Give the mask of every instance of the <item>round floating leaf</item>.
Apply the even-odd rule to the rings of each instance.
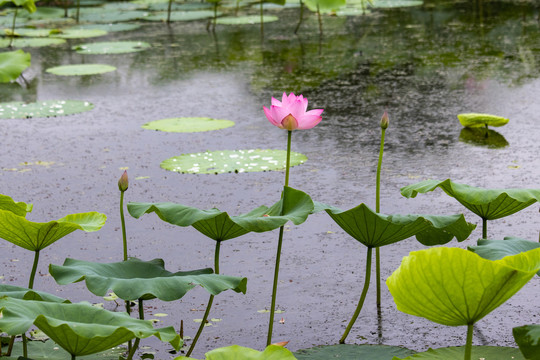
[[[527,360],[540,360],[540,325],[526,325],[519,327],[513,328],[513,335],[517,344],[518,344],[520,350]]]
[[[113,11],[105,9],[95,10],[89,11],[81,11],[80,20],[84,22],[101,23],[113,23],[131,21],[145,19],[148,17],[149,13],[145,11]]]
[[[48,293],[26,288],[4,284],[0,284],[0,296],[8,296],[14,298],[26,300],[31,300],[53,302],[59,302],[70,303],[70,301],[56,296]]]
[[[427,180],[404,187],[400,190],[402,195],[408,198],[414,198],[419,193],[424,193],[432,191],[438,187],[461,203],[465,207],[484,219],[491,220],[498,219],[515,213],[531,205],[536,202],[540,201],[540,189],[486,189],[453,182],[449,179],[443,181],[431,180]]]
[[[230,120],[225,120],[202,117],[184,117],[182,118],[173,118],[154,121],[142,125],[142,128],[151,130],[155,130],[167,132],[181,132],[185,133],[210,131],[222,129],[234,126],[234,122]]]
[[[47,69],[46,72],[51,73],[56,75],[67,76],[78,76],[87,75],[100,74],[114,71],[117,69],[112,66],[101,64],[82,64],[80,65],[68,65],[55,67]]]
[[[12,46],[17,48],[32,47],[42,47],[52,45],[58,45],[67,42],[63,39],[55,38],[14,38],[13,41]],[[9,47],[10,39],[4,38],[0,40],[0,48],[4,48]]]
[[[459,137],[459,140],[466,143],[493,148],[501,148],[505,147],[509,145],[508,141],[499,133],[491,129],[466,127],[461,130]]]
[[[225,17],[219,18],[216,21],[217,24],[228,25],[233,25],[256,24],[260,24],[262,18],[258,15],[253,15],[251,16]],[[280,19],[276,16],[267,16],[269,15],[263,17],[263,23],[274,22]]]
[[[493,115],[476,113],[465,113],[457,115],[457,116],[461,124],[466,127],[478,127],[493,126],[498,127],[506,125],[509,121],[509,119],[502,117]]]
[[[215,349],[205,354],[205,359],[208,360],[278,360],[296,360],[295,356],[287,349],[281,346],[274,345],[270,345],[262,352],[249,348],[244,347],[237,345],[233,345],[231,346]],[[186,359],[183,355],[174,359],[177,360]]]
[[[360,6],[352,6],[350,7],[343,7],[336,11],[336,15],[339,16],[360,16],[369,14],[372,12],[368,9],[364,9]]]
[[[386,281],[389,289],[399,310],[412,315],[419,316],[443,325],[458,326],[473,324],[484,317],[511,297],[529,281],[540,268],[540,248],[494,261],[484,259],[473,252],[458,248],[439,247],[413,252],[403,259],[401,265]]]
[[[282,170],[286,168],[286,150],[269,150],[253,149],[251,150],[228,150],[198,153],[185,154],[165,160],[161,163],[161,168],[182,173],[207,174],[255,172],[261,171]],[[299,165],[303,163],[308,159],[305,155],[295,152],[291,152],[291,166]]]
[[[103,30],[109,32],[114,32],[127,31],[136,30],[142,26],[138,24],[124,23],[110,23],[108,24],[88,24],[76,26],[71,27],[70,29],[94,29]]]
[[[502,360],[524,360],[518,349],[514,348],[506,347],[478,346],[472,346],[472,350],[471,359]],[[393,360],[440,360],[463,359],[465,354],[465,346],[460,347],[453,347],[434,349],[430,349],[425,352],[415,354],[405,358],[396,358]]]
[[[24,28],[20,28],[15,30],[15,35],[21,36],[32,37],[47,37],[51,34],[51,29],[44,29]]]
[[[214,17],[214,12],[210,10],[200,10],[198,11],[171,11],[170,16],[170,21],[190,21],[206,19]],[[167,21],[167,12],[160,12],[155,14],[154,14],[144,18],[144,20],[153,21]],[[222,14],[218,12],[218,16]]]
[[[391,8],[410,7],[421,6],[423,5],[423,1],[417,0],[372,0],[369,5],[375,8]]]
[[[27,213],[32,211],[33,205],[31,204],[27,204],[23,202],[15,202],[10,196],[0,194],[0,210],[4,210],[13,212],[16,215],[24,217]]]
[[[75,114],[93,109],[94,105],[88,102],[71,100],[51,100],[25,104],[22,102],[16,102],[0,103],[0,119],[20,119],[38,117],[51,117]]]
[[[245,294],[246,290],[247,278],[236,277],[214,274],[211,268],[189,271],[172,273],[166,270],[162,259],[156,259],[149,261],[143,261],[133,258],[126,261],[114,263],[96,263],[67,258],[62,266],[50,265],[49,270],[51,274],[59,284],[64,285],[85,280],[87,288],[94,294],[98,296],[104,296],[111,290],[120,298],[126,300],[147,299],[158,298],[165,301],[172,301],[180,299],[190,290],[198,285],[204,288],[212,295],[216,295],[228,289]]]
[[[120,41],[116,42],[100,42],[83,44],[75,46],[72,49],[81,54],[113,54],[128,53],[142,51],[146,49],[150,48],[150,44],[145,42],[135,41]]]
[[[30,53],[26,53],[20,49],[16,51],[11,51],[0,53],[0,83],[9,82],[17,79],[26,68],[30,66]]]
[[[399,357],[405,357],[416,353],[415,351],[400,347],[384,345],[363,345],[341,344],[339,345],[319,346],[311,348],[298,350],[294,354],[297,360],[326,360],[336,358],[343,360],[356,360],[360,359],[367,360],[392,360],[394,356]]]
[[[29,14],[25,14],[24,17],[30,19],[42,19],[46,20],[58,18],[62,18],[64,15],[64,10],[60,8],[54,7],[47,7],[41,6],[36,8],[36,11],[33,12]]]
[[[355,239],[368,247],[379,247],[401,241],[415,235],[417,240],[423,244],[429,246],[447,244],[454,236],[460,242],[466,239],[477,226],[467,223],[463,215],[438,216],[434,215],[387,215],[376,213],[363,203],[356,207],[346,211],[320,203],[316,203],[316,211],[325,210],[339,226]]]
[[[4,210],[0,210],[0,237],[16,245],[31,251],[38,251],[43,249],[65,236],[76,230],[82,230],[86,232],[93,232],[98,230],[105,224],[106,218],[104,214],[96,212],[92,212],[72,214],[66,216],[58,220],[45,223],[40,223],[32,222],[21,216],[16,215],[10,211]]]
[[[34,324],[60,346],[74,356],[80,356],[92,354],[109,349],[136,337],[143,338],[155,336],[161,340],[169,342],[177,351],[181,345],[182,341],[172,327],[154,329],[151,322],[134,319],[124,312],[112,312],[92,306],[88,303],[72,304],[25,300],[3,297],[0,301],[0,307],[3,316],[0,320],[0,328],[9,335],[17,335],[25,332]]]
[[[66,352],[62,349],[53,341],[28,341],[28,352],[34,360],[72,360],[71,355]],[[118,360],[119,358],[125,351],[125,347],[116,347],[103,352],[85,356],[83,360]],[[23,354],[23,341],[18,341],[14,343],[12,354]],[[18,360],[20,356],[14,356],[12,357],[3,357],[2,360]]]
[[[205,210],[174,203],[139,203],[131,202],[127,205],[130,215],[138,219],[145,214],[155,212],[162,220],[175,225],[184,227],[191,226],[210,238],[219,241],[229,240],[251,232],[262,232],[274,230],[290,221],[297,225],[303,223],[314,208],[313,202],[309,196],[303,192],[286,186],[284,190],[285,202],[281,200],[269,208],[265,206],[259,207],[248,213],[237,216],[231,216],[215,208],[209,210]]]
[[[171,3],[171,11],[189,11],[209,9],[214,6],[208,2],[190,2],[188,3]],[[151,4],[148,9],[152,11],[168,11],[169,4],[167,0],[166,2],[156,3]]]
[[[305,0],[304,3],[309,10],[315,12],[319,11],[322,13],[330,13],[346,5],[346,0]]]
[[[50,35],[51,37],[67,39],[89,38],[103,36],[107,34],[107,31],[102,29],[64,29],[60,32],[57,32]]]

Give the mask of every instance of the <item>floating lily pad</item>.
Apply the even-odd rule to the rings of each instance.
[[[507,347],[477,346],[472,346],[472,350],[471,359],[485,359],[489,360],[493,359],[502,360],[524,360],[523,356],[520,354],[519,349]],[[452,347],[436,349],[430,349],[425,352],[415,354],[405,358],[394,358],[397,360],[413,360],[417,359],[419,360],[423,359],[428,360],[441,360],[460,359],[464,358],[465,350],[465,346],[460,347]]]
[[[509,121],[509,119],[502,117],[493,115],[476,113],[465,113],[457,115],[457,116],[461,124],[466,127],[478,127],[493,126],[498,127],[506,125]]]
[[[344,360],[355,360],[359,359],[370,360],[391,360],[394,356],[405,357],[416,353],[415,351],[400,347],[384,345],[363,345],[341,344],[340,345],[320,346],[299,350],[294,353],[295,357],[299,360],[324,360],[336,358]]]
[[[54,7],[45,7],[41,6],[36,8],[36,11],[29,13],[25,14],[24,17],[30,19],[49,19],[60,18],[64,16],[64,10],[60,8]]]
[[[65,43],[65,39],[53,38],[14,38],[13,41],[12,46],[16,48],[33,47],[41,47],[53,45],[57,45]],[[4,48],[9,47],[10,39],[4,38],[0,40],[0,48]]]
[[[32,103],[14,102],[0,103],[0,119],[19,119],[39,117],[51,117],[69,115],[91,110],[95,106],[92,104],[84,101],[68,100],[50,100]]]
[[[144,19],[149,16],[149,13],[145,11],[133,10],[135,11],[113,11],[105,9],[101,9],[101,11],[81,11],[80,21],[98,23],[113,23],[138,20]]]
[[[228,25],[233,25],[256,24],[261,24],[261,17],[258,15],[253,15],[251,16],[225,17],[217,19],[216,22],[217,24]],[[271,15],[273,16],[263,16],[263,22],[265,23],[278,21],[279,17]]]
[[[211,18],[214,17],[214,12],[210,10],[201,10],[199,11],[172,11],[170,14],[170,21],[191,21]],[[167,12],[161,12],[144,18],[144,20],[153,21],[167,21]],[[218,12],[218,16],[222,14]]]
[[[81,54],[111,54],[128,53],[142,51],[151,47],[149,43],[138,41],[119,41],[117,42],[104,42],[90,43],[78,45],[73,47],[72,49]]]
[[[65,29],[60,32],[49,35],[52,37],[67,39],[89,38],[103,36],[107,34],[107,31],[102,29]]]
[[[142,26],[138,24],[124,23],[110,23],[108,24],[90,24],[74,26],[69,29],[95,29],[104,30],[108,32],[114,32],[127,31],[136,30]]]
[[[145,9],[149,6],[145,4],[140,4],[132,2],[107,2],[102,8],[106,9],[110,11],[131,11],[136,10]]]
[[[372,0],[369,5],[375,8],[393,8],[410,7],[421,6],[423,5],[423,1],[417,0]]]
[[[71,360],[71,355],[66,352],[55,343],[49,340],[50,341],[28,341],[28,352],[34,360]],[[115,347],[104,352],[85,356],[83,360],[118,360],[120,356],[124,353],[126,349],[122,347]],[[2,357],[2,360],[17,360],[20,356],[12,354],[22,354],[23,350],[22,341],[15,341],[11,357]]]
[[[222,129],[234,126],[234,122],[230,120],[225,120],[200,117],[186,117],[182,118],[173,118],[154,121],[142,125],[143,129],[155,130],[167,132],[202,132]]]
[[[206,353],[204,357],[208,360],[214,359],[215,360],[221,359],[250,360],[269,360],[273,359],[286,360],[295,360],[295,356],[287,349],[281,346],[273,345],[269,345],[264,351],[260,352],[256,350],[236,345],[219,348]],[[175,360],[180,360],[185,358],[182,356],[175,358]]]
[[[15,30],[15,33],[14,31],[15,36],[36,37],[48,37],[50,34],[51,30],[49,29],[42,29],[24,28],[20,28]],[[7,28],[6,30],[5,29],[6,33],[8,32]]]
[[[208,152],[185,154],[167,159],[161,163],[161,168],[182,173],[206,174],[254,172],[276,170],[284,170],[286,167],[286,150],[269,150],[253,149],[251,150],[228,150]],[[306,156],[300,153],[295,152],[291,152],[291,166],[302,164],[307,160]]]
[[[213,7],[212,3],[206,2],[194,2],[190,3],[171,3],[171,11],[187,11],[200,10],[209,9]],[[149,5],[148,9],[152,11],[168,11],[169,6],[168,2],[164,2],[160,3],[156,3]]]
[[[81,64],[79,65],[68,65],[55,67],[47,69],[46,72],[51,73],[56,75],[67,76],[78,76],[87,75],[100,74],[114,71],[117,69],[112,66],[101,64]]]

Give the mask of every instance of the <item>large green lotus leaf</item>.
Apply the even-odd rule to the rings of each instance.
[[[73,100],[50,100],[32,103],[14,102],[0,103],[0,119],[24,119],[38,117],[52,117],[70,115],[86,111],[93,109],[94,105],[88,102]]]
[[[505,137],[499,133],[495,131],[490,129],[480,128],[476,128],[464,127],[461,131],[459,137],[459,141],[480,146],[485,146],[489,148],[502,148],[508,146],[509,144]]]
[[[340,345],[319,346],[307,349],[298,350],[294,354],[298,360],[326,360],[335,358],[339,358],[341,360],[391,360],[394,356],[401,357],[405,357],[416,353],[415,351],[396,346],[380,345],[366,345],[338,344]]]
[[[471,359],[498,360],[524,360],[518,349],[509,347],[477,346],[472,346],[472,350]],[[429,349],[425,352],[415,354],[405,358],[400,358],[396,357],[392,360],[417,360],[446,360],[463,359],[465,354],[465,346],[460,347],[453,347],[434,349]]]
[[[36,11],[36,7],[34,1],[35,0],[3,0],[1,1],[0,2],[0,6],[2,6],[7,3],[13,3],[15,6],[24,8],[26,10],[30,13],[34,12]]]
[[[393,8],[410,7],[421,6],[424,4],[423,1],[417,0],[371,0],[369,4],[371,7],[378,8]]]
[[[49,341],[28,341],[28,353],[31,357],[32,360],[72,360],[71,355],[69,354],[52,341],[48,340]],[[84,357],[84,360],[118,360],[121,355],[125,352],[126,348],[122,347],[116,347],[106,351],[90,355]],[[23,350],[22,341],[16,341],[13,347],[12,356],[8,357],[2,357],[1,360],[22,360],[23,358],[16,354],[23,355]]]
[[[142,51],[150,48],[150,44],[145,42],[137,41],[117,41],[115,42],[100,42],[83,44],[75,46],[72,49],[81,54],[116,54],[136,52]]]
[[[226,25],[236,25],[257,24],[261,24],[261,19],[260,15],[251,15],[249,16],[225,17],[218,18],[216,21],[217,24]],[[276,16],[268,15],[263,17],[263,22],[266,23],[278,21],[280,19]]]
[[[528,360],[540,360],[540,325],[527,325],[513,328],[513,335],[515,340],[518,345],[520,350],[524,357]]]
[[[227,150],[198,153],[184,154],[167,159],[163,161],[160,166],[164,169],[182,173],[207,174],[254,172],[276,170],[284,170],[286,167],[286,156],[287,152],[284,150],[270,150],[253,149],[249,150]],[[305,155],[295,152],[291,152],[290,156],[291,166],[299,165],[303,163],[308,159]]]
[[[180,118],[172,118],[153,121],[142,125],[142,128],[150,130],[155,130],[167,132],[178,132],[185,133],[211,131],[222,129],[234,126],[234,122],[230,120],[219,119],[215,119],[204,117],[184,117]]]
[[[107,31],[102,29],[64,29],[58,33],[54,33],[50,35],[51,37],[67,39],[92,38],[107,35]]]
[[[56,38],[14,38],[12,43],[12,47],[18,48],[31,47],[42,47],[46,46],[64,44],[67,40]],[[4,48],[8,47],[11,40],[12,39],[4,38],[0,40],[0,48]]]
[[[252,232],[264,232],[273,230],[291,221],[296,225],[303,223],[312,211],[314,206],[310,197],[303,192],[286,186],[284,190],[285,198],[285,204],[282,199],[271,207],[261,206],[248,213],[237,216],[232,216],[215,208],[209,210],[205,210],[174,203],[142,203],[130,202],[127,206],[129,212],[133,217],[138,218],[145,214],[155,212],[160,219],[171,224],[184,227],[191,226],[210,238],[219,241],[228,240]]]
[[[29,19],[37,19],[50,20],[63,17],[64,15],[64,10],[58,7],[49,7],[41,6],[35,9],[37,10],[29,14],[26,14],[23,16]]]
[[[44,29],[24,28],[18,28],[14,33],[15,36],[37,37],[47,37],[51,34],[51,29]]]
[[[491,260],[498,260],[510,255],[514,255],[534,249],[540,248],[540,243],[512,237],[505,237],[503,241],[499,240],[494,240],[478,239],[478,246],[471,246],[467,249],[476,253],[483,258]],[[540,270],[537,274],[540,276]]]
[[[13,81],[17,79],[24,70],[30,66],[31,58],[30,53],[26,53],[20,49],[15,51],[7,52],[0,53],[0,82],[5,83]]]
[[[389,289],[399,310],[412,315],[423,317],[440,324],[452,326],[460,326],[474,323],[481,319],[507,300],[529,281],[540,268],[540,248],[494,261],[484,259],[473,252],[458,248],[449,248],[441,247],[412,252],[402,260],[401,266],[386,280]]]
[[[32,211],[33,205],[31,204],[27,204],[23,202],[16,202],[10,197],[6,195],[0,194],[0,210],[5,210],[10,211],[19,216],[26,216],[27,213]]]
[[[237,345],[233,345],[231,346],[215,349],[205,354],[205,360],[295,360],[296,358],[289,350],[283,347],[275,345],[270,345],[262,352],[249,348],[244,347]],[[189,359],[183,356],[178,357],[174,360]]]
[[[354,238],[366,246],[371,247],[379,247],[395,243],[413,236],[421,243],[428,246],[445,244],[456,237],[458,241],[464,241],[477,226],[467,223],[463,215],[438,216],[434,215],[390,215],[378,214],[362,203],[356,207],[346,211],[333,207],[318,203],[316,209],[326,211],[339,226]]]
[[[16,245],[31,251],[38,251],[43,249],[65,236],[76,230],[82,230],[86,232],[91,232],[99,230],[105,223],[106,217],[103,213],[94,212],[71,214],[64,217],[58,220],[45,223],[32,222],[21,216],[16,215],[10,211],[0,210],[0,237]]]
[[[0,284],[0,296],[8,296],[14,298],[26,300],[31,300],[53,302],[61,302],[70,303],[70,301],[56,296],[48,293],[22,287],[4,284]]]
[[[316,13],[318,10],[323,13],[329,13],[340,8],[341,7],[346,5],[346,0],[305,0],[304,3],[308,9]]]
[[[210,10],[199,10],[197,11],[171,11],[170,16],[170,21],[190,21],[206,19],[214,17],[214,12]],[[151,21],[166,21],[168,16],[167,12],[160,12],[146,17],[145,16],[144,20]],[[219,17],[221,14],[219,11],[217,14]]]
[[[171,11],[189,11],[198,10],[209,9],[213,7],[213,5],[207,2],[188,2],[184,3],[171,3]],[[167,0],[166,2],[156,3],[149,5],[148,9],[152,11],[168,11],[169,4]]]
[[[50,68],[46,70],[46,72],[62,76],[79,76],[99,74],[115,71],[116,67],[103,64],[78,64],[76,65],[67,65]]]
[[[97,353],[114,347],[136,337],[141,338],[155,336],[162,341],[169,342],[177,351],[181,345],[182,341],[172,327],[154,329],[151,322],[132,318],[124,312],[112,312],[94,307],[87,303],[71,304],[16,299],[8,297],[0,298],[0,309],[2,313],[0,320],[0,329],[10,335],[25,333],[34,324],[59,345],[72,355],[81,356]]]
[[[490,126],[499,127],[505,125],[509,122],[509,119],[502,117],[493,115],[476,113],[465,113],[457,115],[457,116],[461,124],[466,127],[481,127]]]
[[[163,260],[159,259],[144,261],[132,258],[126,261],[114,263],[97,263],[67,258],[62,266],[50,265],[49,270],[51,274],[59,284],[64,285],[85,280],[87,288],[94,294],[98,296],[105,296],[110,289],[120,298],[125,300],[148,299],[156,297],[165,301],[171,301],[180,299],[190,290],[198,285],[204,288],[213,295],[229,289],[246,294],[247,279],[243,278],[214,274],[211,268],[191,271],[171,273],[164,268]]]
[[[113,23],[131,21],[145,19],[148,17],[149,13],[145,11],[134,10],[132,11],[111,11],[107,9],[102,9],[102,11],[81,11],[80,17],[80,21],[84,22],[99,23]]]
[[[498,219],[515,213],[527,207],[540,200],[540,189],[486,189],[453,182],[449,179],[443,181],[431,180],[427,180],[404,187],[400,190],[402,195],[408,198],[414,198],[419,193],[424,193],[432,191],[438,187],[461,203],[465,207],[484,219],[491,220]]]
[[[74,26],[68,29],[87,29],[89,30],[94,29],[103,30],[107,32],[114,32],[127,31],[136,30],[142,26],[138,24],[124,23],[110,23],[108,24],[86,24],[82,25]]]

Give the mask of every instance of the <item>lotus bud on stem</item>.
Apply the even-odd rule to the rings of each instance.
[[[123,261],[128,261],[127,241],[125,221],[123,201],[124,201],[124,192],[128,189],[129,185],[127,170],[125,170],[118,181],[118,186],[120,193],[120,215],[122,231],[123,245]],[[126,311],[129,315],[131,312],[130,300],[126,300],[125,305]],[[132,351],[132,344],[131,339],[128,343],[128,356]]]
[[[380,123],[381,131],[381,138],[380,149],[377,168],[376,183],[376,212],[380,214],[380,179],[384,147],[385,132],[388,127],[389,123],[389,119],[387,111],[385,111],[382,117]],[[380,249],[378,246],[376,249],[376,274],[377,280],[376,284],[377,292],[377,307],[380,308],[381,304],[381,285],[380,262]]]

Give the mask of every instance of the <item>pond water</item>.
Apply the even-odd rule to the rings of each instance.
[[[364,16],[324,16],[322,37],[316,15],[309,12],[297,35],[293,33],[298,17],[298,8],[269,7],[264,13],[279,16],[279,21],[265,24],[263,37],[258,25],[216,26],[216,33],[206,32],[206,22],[144,23],[139,30],[111,33],[99,39],[71,40],[60,46],[30,49],[33,64],[24,74],[26,82],[0,85],[1,101],[82,100],[95,104],[93,111],[64,117],[2,120],[2,193],[35,205],[29,220],[46,222],[71,213],[96,210],[107,214],[108,222],[98,233],[74,233],[42,251],[35,287],[78,301],[104,302],[87,291],[83,283],[59,287],[48,273],[48,263],[61,264],[66,257],[107,262],[122,260],[117,180],[127,168],[131,183],[125,201],[171,201],[202,208],[216,207],[236,215],[278,201],[284,178],[283,172],[206,175],[182,174],[161,170],[159,162],[176,155],[209,150],[286,149],[286,133],[268,123],[261,108],[286,91],[307,96],[310,108],[324,108],[323,120],[315,129],[293,132],[293,150],[308,155],[308,162],[291,170],[290,186],[307,192],[313,199],[347,209],[364,202],[374,208],[375,176],[380,137],[379,120],[385,109],[390,115],[382,172],[382,213],[464,213],[470,222],[480,224],[479,218],[439,191],[407,200],[398,193],[401,187],[426,179],[447,179],[476,186],[499,188],[538,188],[540,135],[540,10],[527,3],[489,2],[463,2],[406,8],[373,10]],[[356,306],[364,279],[365,248],[347,235],[326,214],[315,214],[302,226],[286,228],[277,301],[284,323],[274,326],[274,341],[289,341],[290,350],[337,342]],[[268,314],[258,311],[269,308],[277,232],[247,235],[223,243],[221,273],[249,277],[247,295],[226,292],[216,297],[210,317],[222,320],[206,328],[193,355],[196,359],[215,347],[237,344],[260,349],[265,345]],[[465,344],[465,328],[445,327],[398,312],[385,286],[381,319],[376,318],[375,289],[373,285],[361,314],[347,341],[351,343],[380,343],[405,346],[415,350]],[[163,258],[171,271],[212,267],[214,243],[191,228],[176,228],[148,214],[140,219],[126,218],[130,255],[144,259]],[[540,283],[536,276],[515,296],[476,325],[474,344],[514,346],[511,327],[539,322],[535,305]],[[195,289],[178,302],[148,301],[148,313],[166,313],[161,324],[178,326],[183,319],[185,335],[194,335],[208,298],[203,289]],[[236,126],[213,132],[185,134],[150,131],[140,127],[149,121],[182,116],[203,116],[236,121]],[[468,112],[488,113],[511,118],[508,125],[496,129],[503,147],[468,141],[455,115]],[[490,223],[489,234],[493,239],[511,235],[538,240],[538,204],[515,215]],[[33,255],[8,243],[1,243],[1,283],[26,285]],[[70,48],[89,41],[146,40],[152,48],[138,53],[114,55],[81,55]],[[65,78],[45,72],[47,67],[97,62],[118,67],[117,71],[101,75]],[[383,279],[387,278],[410,251],[423,248],[414,238],[383,248]],[[158,360],[173,357],[159,341],[147,340]],[[479,226],[467,241],[448,245],[463,247],[474,245],[482,233]]]

